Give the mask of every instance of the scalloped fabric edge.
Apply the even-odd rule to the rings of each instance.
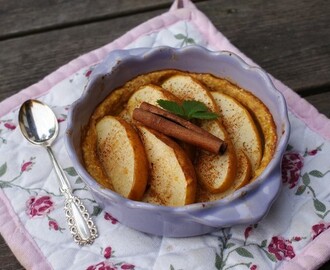
[[[245,60],[249,65],[256,65],[253,61],[235,47],[230,42],[223,34],[219,32],[206,16],[196,8],[194,4],[188,0],[175,0],[172,5],[169,11],[160,15],[141,24],[114,41],[104,46],[83,55],[71,61],[50,74],[40,81],[1,102],[0,111],[0,117],[19,107],[26,100],[32,98],[37,98],[48,93],[52,87],[74,73],[85,67],[92,65],[100,61],[112,50],[123,48],[134,41],[141,36],[156,31],[173,24],[180,20],[189,20],[196,27],[209,43],[219,50],[229,50],[237,54]],[[9,201],[2,191],[0,191],[0,200],[3,202],[0,207],[0,213],[3,219],[7,223],[5,227],[3,222],[0,223],[1,229],[1,233],[21,264],[29,269],[52,269],[47,260],[42,254],[39,248],[34,241],[26,231],[15,214],[11,206]],[[276,88],[283,93],[287,102],[290,111],[298,118],[302,121],[312,130],[322,136],[325,140],[330,140],[330,120],[325,116],[319,113],[315,107],[314,107],[284,84],[270,75],[271,78]],[[330,228],[305,247],[301,253],[289,261],[284,262],[281,269],[292,270],[300,270],[315,269],[327,261],[330,257]],[[21,250],[28,251],[22,254]],[[15,238],[11,237],[15,232]]]

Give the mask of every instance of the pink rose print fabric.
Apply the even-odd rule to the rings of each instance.
[[[322,222],[319,223],[312,226],[312,239],[314,239],[318,236],[323,232],[329,228],[330,228],[330,223],[326,223],[322,221]]]
[[[284,183],[288,184],[289,188],[291,189],[295,187],[296,186],[300,176],[301,169],[303,168],[304,162],[303,156],[299,153],[297,152],[291,151],[284,154],[282,162],[282,179]]]
[[[117,270],[121,269],[134,270],[135,268],[136,267],[132,264],[127,263],[123,262],[116,263],[112,261],[111,262],[111,257],[112,257],[116,256],[114,255],[115,251],[113,250],[111,246],[107,246],[103,251],[103,255],[106,260],[100,262],[94,265],[92,265],[88,266],[86,270]]]
[[[118,220],[111,215],[109,213],[105,212],[104,217],[104,219],[109,221],[113,224],[117,224]]]
[[[22,166],[21,169],[21,173],[22,172],[28,171],[32,169],[33,163],[32,161],[27,161],[29,162],[25,162]]]
[[[16,129],[16,125],[13,124],[9,122],[8,122],[4,124],[4,128],[5,127],[10,130],[15,130]]]
[[[59,229],[58,223],[56,221],[52,220],[50,220],[48,224],[49,224],[49,228],[53,230],[58,231]]]
[[[37,198],[33,196],[34,197],[30,197],[26,204],[27,207],[26,212],[29,216],[31,218],[35,217],[36,216],[44,216],[50,213],[54,208],[54,204],[50,196],[44,196]]]
[[[285,238],[275,236],[273,237],[272,238],[271,242],[268,246],[268,251],[273,254],[274,254],[277,260],[281,260],[280,261],[285,259],[288,258],[292,259],[295,255],[293,248],[290,241],[283,239]]]

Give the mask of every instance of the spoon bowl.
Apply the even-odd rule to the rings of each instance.
[[[21,131],[24,136],[30,143],[43,146],[50,146],[54,141],[58,135],[59,129],[57,120],[52,110],[46,105],[38,101],[34,100],[28,100],[21,106],[19,114],[19,123]]]
[[[92,244],[97,235],[97,230],[86,209],[79,198],[73,195],[71,186],[63,170],[57,161],[50,146],[54,142],[57,137],[59,132],[59,128],[57,119],[50,107],[40,101],[34,100],[28,100],[23,103],[19,111],[19,126],[24,137],[32,144],[45,147],[49,155],[52,162],[59,181],[61,191],[65,196],[65,206],[64,208],[68,225],[75,242],[81,245],[88,244]]]

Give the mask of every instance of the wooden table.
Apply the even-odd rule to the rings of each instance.
[[[141,23],[168,10],[172,2],[171,0],[102,0],[88,1],[22,0],[0,0],[0,101],[35,83],[59,67],[80,55],[110,42]],[[330,118],[330,3],[326,0],[277,0],[271,1],[253,0],[249,1],[241,0],[209,0],[207,1],[194,1],[198,8],[208,16],[217,28],[236,46],[266,70],[309,101],[322,113]],[[0,242],[0,269],[23,269],[1,237]],[[330,269],[330,261],[320,269]]]

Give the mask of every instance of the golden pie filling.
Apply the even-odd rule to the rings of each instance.
[[[112,92],[108,96],[95,110],[83,134],[82,147],[83,158],[85,167],[92,177],[104,187],[110,189],[127,198],[160,205],[178,206],[221,199],[254,180],[260,175],[273,157],[277,142],[276,127],[272,116],[265,104],[249,91],[241,88],[227,80],[208,74],[189,73],[176,70],[162,70],[138,76]],[[138,120],[134,117],[143,102],[160,108],[160,100],[172,102],[185,110],[184,101],[196,101],[204,104],[210,112],[218,116],[214,119],[203,118],[197,108],[190,108],[190,113],[201,118],[191,120],[193,124],[226,143],[226,150],[222,153],[210,152],[204,148],[170,136],[177,129],[181,136],[193,141],[194,133],[189,130],[182,131],[184,127],[166,119],[166,123],[156,120],[160,117],[151,116],[152,124],[146,126],[143,114]],[[202,139],[199,143],[207,146],[211,141],[210,136],[202,135]],[[161,126],[165,132],[160,131]]]

